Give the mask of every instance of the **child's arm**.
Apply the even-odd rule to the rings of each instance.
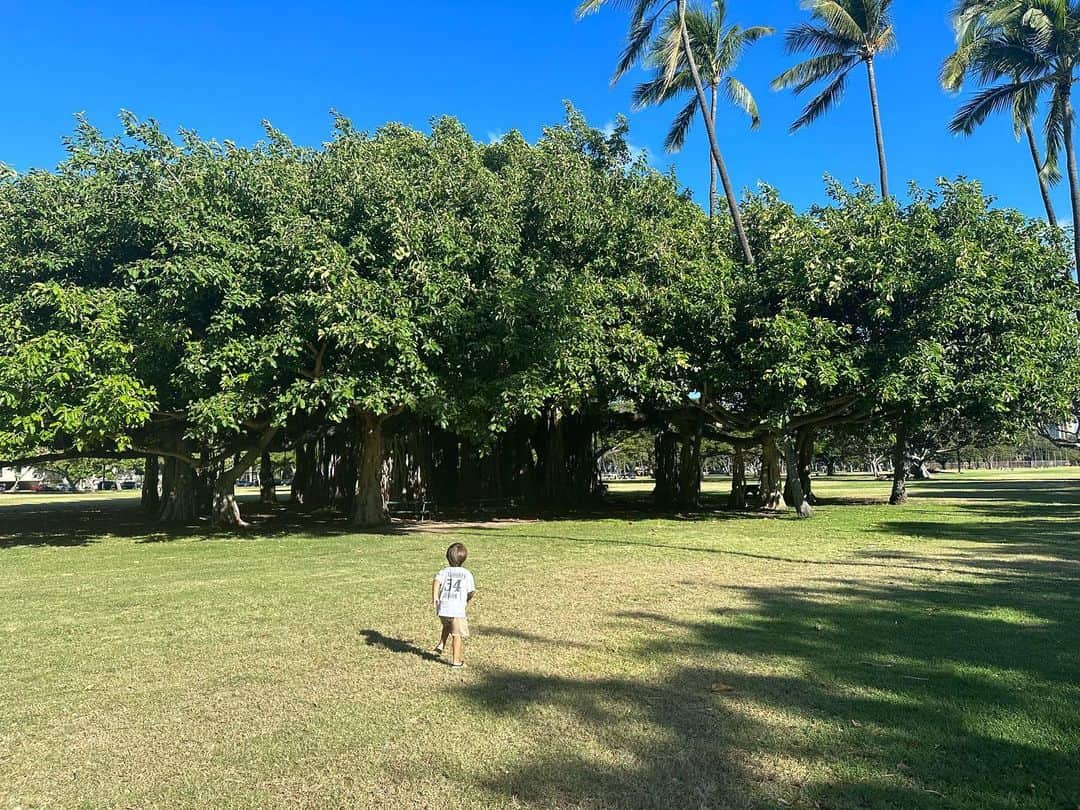
[[[436,609],[438,606],[438,600],[441,587],[441,581],[436,577],[432,582],[432,604]]]
[[[474,598],[476,595],[476,591],[474,590],[470,591],[467,595],[467,603],[471,602]]]

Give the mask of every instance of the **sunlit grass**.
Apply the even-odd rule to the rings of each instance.
[[[881,504],[889,484],[856,477],[815,483],[823,503],[813,521],[724,514],[662,518],[627,509],[588,519],[438,527],[365,536],[340,527],[266,519],[246,535],[170,534],[138,524],[137,495],[0,495],[0,807],[863,807],[1072,808],[1080,795],[1080,469],[949,475],[912,487],[912,501],[900,509]],[[453,539],[467,543],[479,590],[465,672],[454,672],[425,654],[438,630],[427,603],[430,577]],[[630,497],[649,485],[617,483],[612,492]],[[719,502],[726,483],[707,483]]]

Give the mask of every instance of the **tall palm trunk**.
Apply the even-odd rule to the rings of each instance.
[[[744,228],[737,201],[719,147],[713,120],[710,116],[709,104],[695,57],[686,23],[686,12],[687,0],[678,0],[677,7],[682,46],[694,84],[698,99],[700,111],[704,120],[713,158],[722,183],[736,234],[746,261],[748,265],[753,265],[754,259]]]
[[[880,187],[882,199],[887,199],[889,196],[886,160],[883,137],[883,131],[881,123],[874,68],[873,56],[869,56],[866,60],[870,96],[877,148],[880,176]]]
[[[1031,154],[1035,167],[1036,175],[1048,220],[1051,225],[1056,227],[1058,223],[1052,203],[1048,187],[1042,172],[1042,161],[1037,144],[1034,132],[1030,124],[1025,124],[1025,130]]]
[[[1078,174],[1075,149],[1073,141],[1073,111],[1071,101],[1071,77],[1070,83],[1064,85],[1062,90],[1064,98],[1063,134],[1064,146],[1066,152],[1067,168],[1069,183],[1073,225],[1074,259],[1074,267],[1077,271],[1078,284],[1080,284],[1080,180]]]
[[[709,217],[711,223],[715,218],[715,211],[717,199],[716,174],[716,164],[713,158],[710,149],[709,162],[710,176],[709,199]],[[711,117],[715,128],[718,85],[714,82],[711,86],[710,91],[710,101]]]

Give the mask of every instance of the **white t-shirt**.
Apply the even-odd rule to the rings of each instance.
[[[473,576],[466,568],[458,566],[449,566],[436,573],[435,578],[441,585],[439,594],[437,614],[441,617],[466,617],[467,595],[475,590],[475,584]]]

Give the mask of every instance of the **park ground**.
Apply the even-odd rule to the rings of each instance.
[[[278,514],[237,535],[166,533],[140,524],[135,500],[119,495],[0,497],[0,807],[189,808],[345,807],[640,808],[1069,808],[1080,807],[1080,469],[951,474],[913,485],[909,505],[885,506],[888,483],[853,478],[815,483],[823,503],[813,521],[713,512],[691,517],[660,517],[633,510],[629,485],[615,486],[628,505],[579,519],[435,525],[358,535],[333,520]],[[479,588],[466,671],[454,671],[425,651],[436,641],[428,583],[452,540],[466,542]]]

